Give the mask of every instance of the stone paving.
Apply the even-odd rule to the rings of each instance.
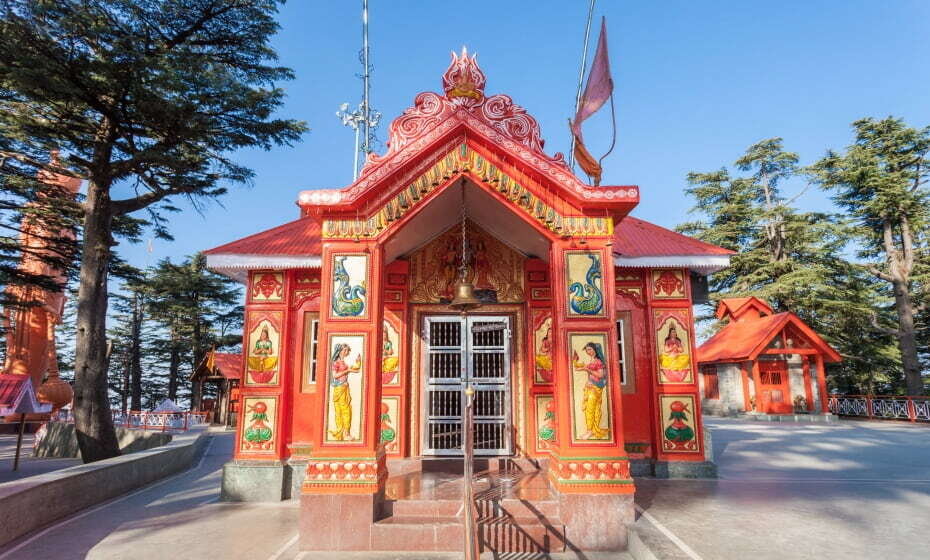
[[[637,480],[637,504],[690,552],[686,553],[670,541],[658,557],[709,560],[859,558],[930,559],[930,426],[914,426],[906,423],[842,422],[829,425],[751,422],[726,419],[706,419],[714,431],[715,456],[720,468],[721,480]],[[232,454],[232,433],[215,433],[200,464],[190,470],[67,519],[0,550],[0,559],[112,559],[215,558],[251,560],[401,559],[455,558],[459,555],[344,554],[299,553],[296,542],[297,506],[293,503],[259,505],[217,503],[222,465]],[[630,559],[629,555],[585,554],[584,558],[602,560]]]
[[[637,503],[704,560],[859,558],[930,559],[930,426],[904,423],[843,421],[829,425],[755,422],[705,418],[706,424],[713,429],[714,450],[719,469],[720,480],[637,480]]]
[[[14,460],[17,435],[2,434],[0,438],[0,483],[65,468],[76,465],[81,464],[81,459],[61,458],[35,458],[31,457],[34,440],[34,434],[24,434],[22,445],[19,468],[16,472],[12,470]]]

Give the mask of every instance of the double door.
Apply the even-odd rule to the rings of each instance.
[[[435,456],[461,456],[463,452],[463,423],[466,400],[465,389],[470,385],[474,390],[474,421],[473,426],[475,455],[487,456],[512,454],[512,437],[510,396],[511,359],[510,350],[511,324],[508,316],[426,316],[423,334],[424,349],[423,354],[424,405],[423,454]]]

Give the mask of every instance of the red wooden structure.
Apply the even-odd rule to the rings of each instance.
[[[796,412],[828,413],[828,406],[824,366],[826,362],[838,362],[842,359],[837,352],[793,313],[787,312],[775,314],[769,305],[755,297],[722,299],[716,311],[718,319],[730,321],[724,327],[697,349],[701,382],[704,389],[704,405],[709,411],[726,413],[751,411],[773,414],[788,414]],[[707,387],[715,387],[717,391],[709,392]]]
[[[358,180],[343,189],[301,191],[297,220],[207,251],[208,266],[247,284],[244,354],[236,461],[227,466],[223,492],[239,500],[271,486],[268,499],[289,496],[288,477],[268,478],[272,468],[291,469],[302,496],[301,546],[305,549],[378,550],[407,546],[429,550],[460,549],[460,538],[439,538],[441,527],[424,536],[382,506],[398,496],[385,491],[388,478],[409,490],[437,460],[461,456],[464,388],[475,388],[475,454],[490,460],[505,459],[528,470],[545,469],[564,530],[559,539],[583,550],[617,549],[625,543],[625,526],[633,520],[631,458],[640,468],[674,474],[707,473],[693,341],[691,274],[707,274],[728,265],[730,252],[629,216],[641,196],[638,186],[590,186],[577,179],[559,155],[546,155],[537,122],[506,95],[485,95],[485,77],[473,56],[455,56],[442,79],[443,93],[423,93],[391,126],[388,153],[369,156]],[[466,274],[484,305],[465,317],[449,307],[463,252],[464,229]],[[265,482],[244,489],[234,486],[251,469]],[[593,526],[585,522],[592,514],[602,519]]]

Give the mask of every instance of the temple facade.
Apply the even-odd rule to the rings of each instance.
[[[692,281],[727,265],[730,252],[629,216],[641,198],[638,186],[589,186],[574,175],[560,154],[546,155],[537,121],[506,95],[485,95],[485,77],[473,56],[462,52],[442,75],[443,93],[420,92],[413,105],[390,125],[388,152],[369,156],[358,180],[345,188],[299,192],[297,220],[207,251],[208,267],[244,282],[247,297],[235,459],[224,469],[224,498],[234,500],[302,499],[301,547],[309,550],[396,550],[383,525],[401,509],[396,504],[433,462],[462,457],[465,388],[475,390],[474,452],[489,464],[506,464],[541,475],[557,521],[558,542],[585,550],[610,550],[625,547],[625,525],[633,521],[634,473],[664,476],[706,476],[714,471],[705,445],[696,365],[692,305]],[[462,267],[482,306],[465,314],[449,307]],[[416,545],[428,551],[449,547],[437,530]],[[405,525],[395,518],[395,537]]]

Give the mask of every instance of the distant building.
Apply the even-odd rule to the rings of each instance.
[[[842,361],[840,355],[796,315],[790,312],[773,314],[772,308],[758,297],[721,299],[716,312],[716,318],[730,322],[697,349],[697,357],[703,409],[707,414],[730,415],[752,411],[771,414],[811,413],[827,414],[826,388],[824,364]]]

